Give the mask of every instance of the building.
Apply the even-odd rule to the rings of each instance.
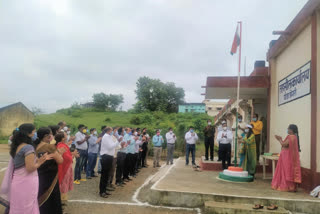
[[[21,124],[26,123],[33,123],[34,121],[34,116],[32,112],[23,104],[19,102],[2,108],[0,108],[0,136],[8,136],[12,134],[13,130],[21,125]]]
[[[240,113],[244,115],[245,121],[249,122],[253,113],[257,113],[265,118],[265,122],[266,152],[279,153],[281,149],[281,145],[274,137],[275,134],[286,136],[286,131],[289,124],[296,124],[299,130],[300,144],[301,150],[300,155],[302,174],[302,182],[301,187],[307,190],[310,190],[320,184],[320,70],[320,0],[309,0],[299,13],[282,33],[278,40],[271,42],[266,59],[269,63],[269,67],[255,66],[254,72],[248,77],[241,77],[240,92]],[[223,99],[236,97],[237,77],[207,77],[205,99]],[[235,118],[235,104],[232,99],[215,118],[215,123],[219,123],[222,119],[226,119],[230,126],[234,124]]]
[[[206,105],[206,111],[209,116],[216,116],[223,108],[226,104],[227,102],[212,101],[212,100],[207,99],[202,102]]]
[[[184,103],[186,104],[179,105],[179,107],[178,112],[181,113],[195,112],[196,113],[205,113],[206,111],[206,105],[203,103]]]

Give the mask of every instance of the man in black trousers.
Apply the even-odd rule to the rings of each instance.
[[[214,142],[215,132],[215,128],[212,124],[212,122],[210,119],[206,122],[209,124],[205,127],[204,132],[205,140],[205,160],[208,161],[208,157],[209,149],[210,147],[210,160],[213,161],[214,159]]]
[[[107,193],[107,187],[110,170],[112,166],[115,152],[115,148],[120,144],[118,141],[114,142],[112,138],[111,133],[113,129],[109,127],[107,128],[106,129],[106,133],[103,137],[101,143],[101,148],[100,152],[101,160],[101,168],[102,166],[101,175],[99,188],[100,190],[100,196],[104,198],[107,198],[110,193]]]

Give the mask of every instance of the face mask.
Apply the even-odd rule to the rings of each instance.
[[[131,136],[132,134],[132,132],[127,133]]]
[[[170,134],[174,133],[172,132],[174,131],[170,131]]]
[[[94,131],[94,135],[97,135],[97,131]]]
[[[257,121],[257,118],[255,118],[251,119],[255,122]]]
[[[242,119],[238,119],[238,122],[242,122]]]
[[[67,134],[70,135],[71,131],[67,131]]]
[[[32,138],[32,141],[35,141],[37,138],[37,133],[35,132]]]
[[[209,122],[208,121],[208,125],[211,125],[213,123]]]
[[[248,133],[249,131],[249,129],[245,129],[245,133]]]
[[[134,136],[137,136],[139,134],[136,132],[135,131]]]
[[[143,132],[143,135],[147,134],[145,133],[147,132]]]
[[[192,133],[195,131],[192,129],[189,131]]]
[[[82,132],[83,133],[85,134],[87,131],[86,129],[83,129]]]
[[[287,134],[289,134],[289,130],[287,130]]]
[[[109,134],[112,136],[114,132],[113,131]]]
[[[223,127],[223,130],[226,131],[227,129],[227,127]]]

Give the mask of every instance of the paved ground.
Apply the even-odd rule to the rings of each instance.
[[[262,174],[257,174],[255,181],[250,183],[238,183],[228,182],[217,179],[219,172],[204,171],[200,172],[192,170],[190,166],[185,166],[185,163],[183,159],[180,159],[177,163],[175,167],[170,171],[166,177],[157,184],[154,188],[163,190],[167,190],[181,192],[193,192],[206,194],[229,195],[239,195],[241,192],[241,196],[258,197],[262,197],[296,199],[306,199],[318,201],[320,200],[313,198],[306,193],[301,190],[295,193],[285,192],[276,191],[271,189],[271,179],[265,180],[262,179]]]

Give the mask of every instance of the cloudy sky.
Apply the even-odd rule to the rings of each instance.
[[[136,81],[141,75],[172,82],[185,89],[187,102],[201,102],[204,97],[199,95],[205,91],[200,87],[205,84],[207,76],[223,76],[236,75],[237,57],[229,55],[237,21],[243,20],[243,56],[246,56],[247,66],[247,73],[252,72],[254,60],[264,60],[269,42],[277,37],[272,35],[272,30],[284,30],[307,1],[303,0],[162,0],[32,0],[25,1],[16,0],[3,0],[0,5],[0,107],[22,100],[29,108],[36,106],[49,113],[61,108],[68,107],[75,102],[83,103],[91,100],[93,93],[104,92],[124,95],[123,109],[129,109],[136,102],[134,93]]]

